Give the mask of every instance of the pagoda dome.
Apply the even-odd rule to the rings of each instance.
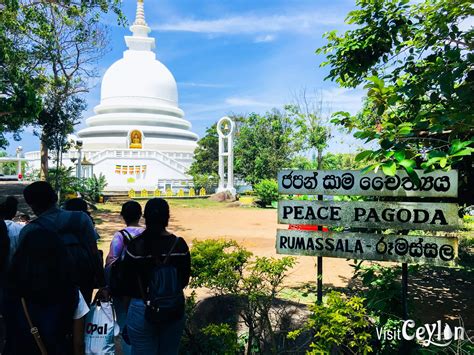
[[[154,52],[150,51],[128,50],[124,52],[124,57],[113,64],[106,72],[103,78],[101,88],[101,105],[115,104],[116,103],[124,104],[128,101],[136,102],[137,97],[147,101],[150,104],[170,106],[178,107],[178,95],[176,82],[172,74],[160,61],[156,60]]]

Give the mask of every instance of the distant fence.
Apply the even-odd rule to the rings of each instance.
[[[180,189],[176,192],[170,189],[163,191],[159,189],[155,189],[154,191],[149,191],[146,189],[142,189],[141,191],[137,191],[133,189],[129,190],[128,197],[132,199],[145,199],[155,197],[179,197],[183,198],[190,197],[202,197],[207,196],[207,192],[205,188],[201,188],[197,193],[194,188],[190,188],[186,193],[183,189]]]

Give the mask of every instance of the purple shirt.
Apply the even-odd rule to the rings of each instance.
[[[123,235],[118,230],[114,235],[110,245],[109,253],[106,259],[106,266],[110,265],[113,262],[122,256],[124,249],[125,244],[124,243]],[[135,227],[129,226],[124,229],[129,232],[132,238],[140,234],[145,230],[141,227]]]

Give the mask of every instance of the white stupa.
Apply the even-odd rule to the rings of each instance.
[[[100,104],[94,108],[95,115],[86,120],[87,127],[77,132],[78,140],[82,141],[82,156],[88,163],[93,163],[93,173],[98,176],[101,172],[106,177],[109,191],[137,190],[146,189],[150,190],[171,188],[175,190],[181,186],[188,186],[192,179],[185,173],[192,162],[198,136],[190,130],[191,124],[183,118],[185,113],[178,107],[178,95],[176,82],[170,71],[155,57],[155,39],[148,36],[151,30],[145,21],[143,0],[138,0],[135,22],[130,28],[132,35],[124,37],[128,49],[124,51],[123,57],[110,66],[102,78]],[[73,150],[63,157],[66,166],[72,157],[70,164],[77,164],[78,152]]]

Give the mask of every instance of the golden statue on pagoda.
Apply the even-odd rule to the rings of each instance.
[[[142,134],[140,131],[136,130],[135,130],[131,132],[130,137],[130,149],[142,149]]]

